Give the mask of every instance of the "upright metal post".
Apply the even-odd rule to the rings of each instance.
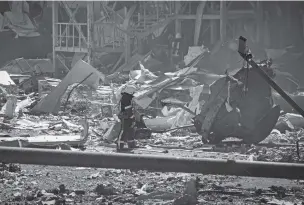
[[[87,1],[87,39],[88,57],[88,64],[91,64],[92,66],[92,59],[93,41],[93,35],[94,19],[94,8],[93,6],[94,2],[92,1]]]
[[[58,14],[58,2],[54,1],[52,1],[52,39],[53,53],[52,57],[53,63],[53,71],[54,73],[56,78],[60,77],[59,76],[59,71],[57,67],[56,66],[56,48],[58,32],[57,30]]]

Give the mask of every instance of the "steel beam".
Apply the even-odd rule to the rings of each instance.
[[[289,95],[278,85],[271,79],[265,71],[261,69],[258,65],[252,58],[248,58],[247,54],[241,53],[239,51],[239,53],[243,59],[247,61],[250,66],[252,66],[253,70],[257,72],[275,91],[279,93],[284,100],[296,111],[303,117],[304,117],[304,111]]]
[[[0,162],[7,163],[34,164],[41,165],[64,166],[89,167],[121,169],[142,170],[146,170],[160,172],[174,172],[195,173],[206,174],[229,175],[256,177],[278,178],[295,179],[304,179],[304,164],[286,163],[262,162],[255,162],[213,159],[193,158],[159,156],[115,153],[117,154],[73,151],[45,150],[45,149],[18,148],[0,147]]]

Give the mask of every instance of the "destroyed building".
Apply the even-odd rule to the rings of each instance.
[[[120,107],[123,90],[129,85],[134,86],[132,105],[134,135],[140,146],[125,152],[155,153],[181,156],[179,151],[167,151],[177,149],[190,150],[191,154],[204,157],[208,152],[224,153],[239,152],[237,159],[256,161],[298,162],[303,160],[301,146],[304,124],[304,101],[302,75],[304,36],[304,6],[303,2],[232,1],[51,1],[0,2],[0,156],[0,161],[60,165],[68,158],[62,157],[62,161],[42,160],[49,157],[45,150],[40,151],[42,158],[13,158],[21,152],[12,148],[12,159],[1,155],[10,151],[1,147],[37,148],[67,150],[74,151],[67,165],[76,166],[78,162],[75,158],[77,151],[85,149],[103,152],[115,152],[115,144],[124,125]],[[246,164],[239,163],[247,169],[241,172],[216,167],[217,173],[247,176],[269,177],[272,173],[259,171],[253,167],[249,174]],[[135,162],[128,165],[117,165],[112,161],[93,163],[83,160],[83,165],[116,168],[138,168]],[[161,165],[157,159],[153,165],[138,157],[143,169],[151,170],[158,164],[157,170],[175,170],[167,164]],[[199,168],[192,164],[188,167],[177,165],[178,169],[187,172],[198,172]],[[135,194],[147,197],[149,193],[142,184]],[[95,156],[84,152],[78,155],[84,159]],[[285,169],[272,175],[282,178]],[[60,158],[60,152],[50,151],[51,155]],[[281,150],[276,148],[282,143],[284,147],[293,147]],[[201,172],[213,173],[211,166]],[[295,165],[297,174],[302,169],[301,165]],[[285,178],[297,178],[290,173]],[[268,165],[254,164],[267,169]],[[100,187],[104,194],[108,187]],[[177,202],[177,196],[169,195]]]
[[[140,116],[151,115],[154,119],[144,118],[145,124],[150,129],[160,131],[191,125],[191,118],[199,113],[202,105],[212,98],[212,85],[226,76],[239,76],[236,80],[246,84],[246,89],[252,86],[258,93],[271,87],[267,83],[259,88],[259,80],[254,78],[254,74],[243,73],[241,78],[237,71],[241,68],[246,69],[246,64],[237,51],[238,43],[236,39],[240,36],[246,36],[248,46],[256,61],[262,62],[266,59],[271,59],[271,65],[267,64],[265,68],[275,70],[271,76],[277,84],[283,88],[296,103],[302,104],[301,83],[297,76],[302,54],[299,50],[303,41],[301,21],[294,21],[302,15],[300,3],[288,4],[284,2],[153,2],[59,2],[1,2],[2,6],[1,15],[2,41],[7,43],[12,42],[19,46],[22,42],[31,43],[31,47],[24,45],[28,50],[24,52],[12,45],[1,57],[2,66],[1,71],[10,74],[3,76],[3,81],[10,78],[16,82],[18,88],[27,93],[38,92],[39,94],[30,110],[33,113],[58,113],[63,105],[62,98],[68,88],[75,83],[88,85],[95,90],[99,85],[110,86],[108,93],[109,98],[99,106],[110,108],[113,115],[114,104],[118,104],[120,85],[128,81],[139,85],[139,91],[135,94]],[[265,95],[274,100],[268,106],[279,105],[284,112],[294,112],[294,108],[272,89]],[[247,119],[256,119],[261,117],[253,117],[253,112],[245,115],[245,110],[255,110],[247,103],[236,105],[235,109],[242,108],[239,114]],[[223,125],[215,120],[221,115],[219,109],[211,119],[210,130]],[[222,136],[218,140],[230,136],[224,128],[216,134]],[[278,22],[294,22],[286,27],[278,26]],[[267,136],[273,127],[276,120],[272,124],[259,142]],[[249,120],[246,129],[254,129],[254,122]],[[173,108],[178,105],[186,106],[191,112],[181,111],[185,107]],[[49,47],[38,42],[52,43],[52,53]],[[291,31],[288,38],[282,37],[286,30]],[[259,102],[258,95],[253,95],[251,100]],[[172,120],[172,113],[180,113]],[[237,96],[227,96],[237,101]],[[294,69],[286,69],[291,64]],[[185,112],[190,116],[184,117]],[[4,81],[4,86],[9,86]],[[44,52],[39,51],[43,48]]]

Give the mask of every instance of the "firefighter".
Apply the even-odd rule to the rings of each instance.
[[[173,39],[172,46],[172,54],[173,56],[177,56],[180,57],[181,55],[181,50],[180,46],[181,46],[182,37],[180,33],[177,33],[174,40]]]
[[[118,137],[117,142],[117,149],[118,151],[124,148],[125,143],[129,144],[128,145],[128,148],[135,148],[137,147],[134,139],[135,133],[135,117],[132,102],[133,96],[136,90],[136,86],[135,85],[131,85],[129,84],[124,87],[121,92],[122,98],[121,96],[120,105],[120,111],[119,118],[121,121],[121,130]]]

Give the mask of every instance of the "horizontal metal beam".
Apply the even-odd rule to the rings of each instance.
[[[173,157],[164,156],[142,155],[116,153],[118,154],[86,152],[50,150],[25,148],[18,148],[0,147],[0,162],[9,163],[32,164],[44,165],[63,166],[91,167],[102,168],[126,169],[141,170],[145,170],[161,172],[176,172],[193,173],[242,176],[275,178],[298,179],[304,179],[304,164],[286,163],[262,162],[254,162],[212,159]]]
[[[240,18],[251,19],[255,18],[255,15],[252,13],[243,13],[239,12],[241,13],[229,13],[228,15],[228,19],[238,19]],[[220,18],[220,14],[203,14],[202,17],[203,20],[219,20]],[[185,20],[194,20],[196,19],[196,15],[191,15],[179,14],[181,15],[176,15],[176,19]]]

